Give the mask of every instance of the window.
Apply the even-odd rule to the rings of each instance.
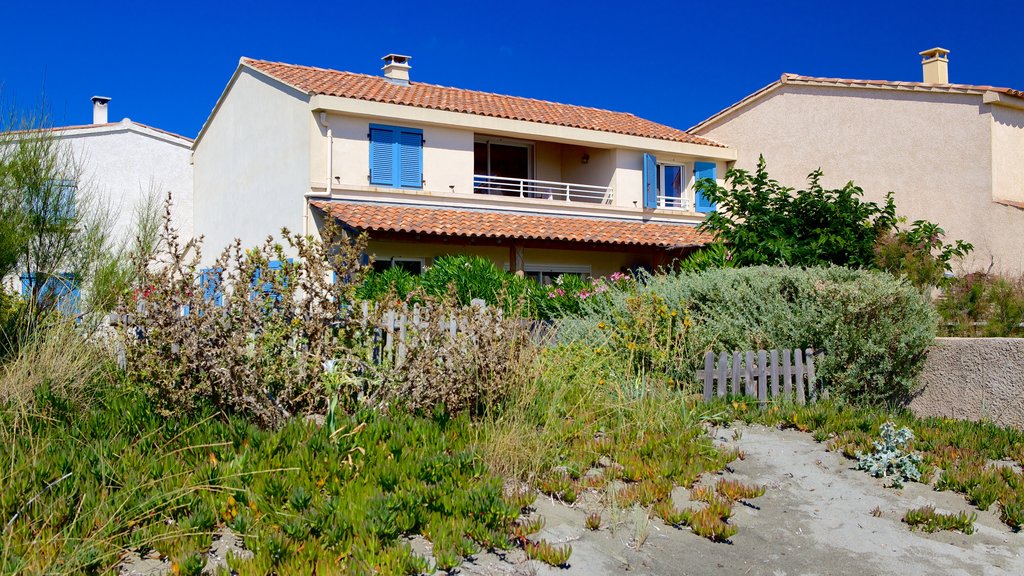
[[[81,296],[77,280],[73,274],[67,272],[48,276],[41,286],[38,283],[38,274],[21,274],[22,296],[27,299],[34,297],[39,306],[50,307],[67,316],[77,316],[80,312],[79,307]]]
[[[476,177],[475,188],[476,193],[519,196],[521,192],[521,180],[531,180],[533,172],[533,154],[532,143],[505,139],[483,137],[474,142],[474,173]]]
[[[280,301],[282,296],[274,290],[274,280],[280,278],[280,284],[287,287],[288,279],[286,271],[282,271],[284,264],[281,260],[273,260],[268,263],[268,270],[271,279],[260,283],[263,276],[263,269],[257,268],[254,272],[252,283],[253,290],[259,289],[262,293],[267,295],[269,300],[275,301]],[[287,263],[289,264],[293,263],[294,259],[288,258]]]
[[[45,182],[41,188],[25,192],[25,209],[33,221],[49,224],[55,224],[66,223],[76,217],[76,194],[77,184],[75,180],[67,179],[52,179]]]
[[[370,174],[369,178],[371,185],[398,188],[421,189],[423,185],[423,137],[422,130],[418,129],[371,124],[369,133],[370,145]]]
[[[559,276],[566,275],[574,275],[586,278],[591,277],[591,266],[557,265],[528,265],[524,266],[524,272],[525,276],[532,279],[540,284],[545,286],[554,284]]]
[[[376,272],[382,272],[393,267],[403,268],[411,274],[417,276],[422,274],[425,264],[425,260],[421,258],[392,258],[374,261],[373,267]]]
[[[685,195],[686,186],[685,165],[659,164],[657,186],[659,207],[687,209],[688,205]]]

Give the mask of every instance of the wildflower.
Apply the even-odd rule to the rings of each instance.
[[[598,323],[598,328],[603,330],[607,328],[607,326],[603,321]]]

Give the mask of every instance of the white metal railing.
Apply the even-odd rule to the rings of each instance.
[[[657,204],[659,208],[666,208],[684,210],[690,210],[690,203],[688,197],[682,197],[658,195],[657,198]]]
[[[570,202],[580,202],[602,204],[614,204],[613,191],[610,187],[571,183],[501,177],[482,175],[474,175],[474,193],[510,196],[517,196],[521,198],[543,199]]]

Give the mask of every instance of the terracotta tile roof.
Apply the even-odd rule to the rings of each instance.
[[[243,64],[309,94],[318,94],[471,114],[593,130],[643,137],[721,147],[725,146],[711,140],[641,118],[632,114],[551,102],[414,82],[404,85],[394,84],[383,77],[327,69],[243,58]]]
[[[678,248],[702,246],[710,242],[711,238],[690,225],[621,220],[572,216],[551,216],[508,212],[341,201],[310,201],[313,206],[357,230],[371,232],[400,232],[471,239],[476,238],[558,241],[612,245]]]

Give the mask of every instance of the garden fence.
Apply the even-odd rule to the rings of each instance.
[[[376,362],[390,362],[397,366],[403,364],[410,348],[430,344],[421,339],[420,332],[434,322],[440,329],[439,332],[446,333],[450,340],[454,341],[459,333],[467,333],[471,345],[474,335],[464,315],[457,316],[451,309],[436,310],[432,307],[415,304],[411,307],[405,305],[400,309],[391,309],[374,320],[370,303],[363,301],[361,307],[362,315],[360,322],[369,328],[375,330],[375,349],[374,358]],[[483,299],[473,299],[470,307],[477,310],[486,330],[489,323],[487,312],[488,306]],[[495,312],[496,320],[500,321],[503,311],[499,308]]]
[[[709,401],[714,397],[724,398],[729,395],[755,397],[763,407],[770,400],[794,401],[803,404],[818,397],[820,391],[816,381],[814,350],[809,348],[805,350],[796,349],[770,350],[723,352],[717,355],[710,350],[705,354],[704,369],[697,371],[698,379],[704,383],[704,400]]]

